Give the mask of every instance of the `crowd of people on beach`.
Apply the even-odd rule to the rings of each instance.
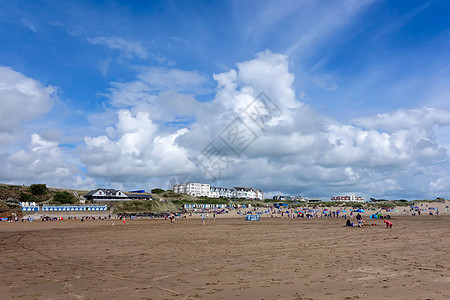
[[[355,224],[349,219],[346,220],[346,222],[345,226],[348,227],[357,227],[361,228],[365,225],[365,221],[364,221],[362,216],[358,213],[356,216],[357,223]],[[387,220],[384,220],[385,225],[386,223],[386,228],[388,229],[392,229],[393,227],[393,223]],[[377,224],[375,223],[370,224],[373,226],[377,226]]]
[[[65,218],[61,216],[55,217],[54,215],[53,217],[49,216],[41,216],[40,220],[43,222],[48,221],[54,221],[73,220],[78,221],[78,220],[82,222],[90,220],[99,220],[103,221],[104,220],[111,219],[111,215],[107,216],[109,217],[103,216],[80,216],[82,217],[76,216],[70,216]]]
[[[227,214],[245,217],[249,215],[256,216],[259,221],[259,216],[294,220],[295,219],[345,219],[345,227],[363,227],[365,224],[361,213],[365,213],[364,209],[352,207],[343,208],[297,207],[290,207],[286,204],[281,204],[262,207],[251,207],[251,205],[230,205],[225,207],[206,209],[198,209],[187,211],[178,212],[152,213],[123,213],[113,216],[95,216],[91,215],[83,216],[50,216],[46,215],[38,217],[31,215],[26,215],[22,217],[15,215],[0,220],[12,223],[15,222],[33,222],[37,217],[41,222],[52,221],[74,220],[83,222],[94,220],[100,220],[119,219],[125,225],[127,219],[146,218],[163,218],[171,223],[177,223],[178,219],[192,217],[201,219],[201,224],[205,225],[208,219],[216,220],[216,216]],[[403,214],[414,216],[425,213],[430,216],[439,216],[439,211],[438,207],[429,206],[426,204],[416,204],[418,205],[403,209]],[[383,209],[387,212],[399,213],[397,209],[387,208],[381,208],[367,216],[367,213],[363,214],[370,219],[389,219],[383,221],[387,228],[393,228],[392,222],[388,220],[392,217],[388,214],[382,214]],[[376,222],[367,222],[371,225],[376,226]],[[448,206],[445,206],[446,211],[450,211]]]

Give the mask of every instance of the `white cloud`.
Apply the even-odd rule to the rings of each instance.
[[[369,129],[384,130],[391,132],[403,129],[407,130],[416,127],[423,128],[431,132],[434,125],[443,126],[450,126],[450,111],[446,110],[427,107],[419,109],[402,109],[392,112],[384,113],[371,117],[359,118],[355,120],[355,123]]]
[[[73,153],[62,147],[55,141],[59,139],[61,133],[57,130],[49,128],[42,134],[32,133],[24,148],[22,144],[23,136],[28,136],[24,127],[24,122],[37,120],[51,110],[57,98],[56,93],[57,89],[52,86],[44,86],[39,82],[7,67],[0,67],[0,144],[4,145],[0,150],[0,181],[9,183],[28,184],[39,182],[46,183],[50,186],[83,188],[95,186],[93,180],[81,176]]]
[[[186,71],[173,68],[153,67],[148,68],[141,68],[137,77],[143,82],[145,83],[153,90],[161,91],[170,90],[182,92],[194,93],[199,94],[208,91],[202,87],[206,84],[208,80],[206,77],[195,71]]]
[[[321,88],[327,91],[335,91],[338,89],[338,85],[333,75],[329,74],[316,74],[311,77],[312,82]]]
[[[71,158],[71,154],[66,152],[58,143],[46,140],[36,133],[30,135],[30,141],[27,149],[22,149],[17,151],[5,152],[0,156],[0,180],[4,182],[29,184],[38,182],[45,183],[49,186],[59,187],[88,188],[95,186],[93,180],[88,178],[84,178],[78,174],[79,172],[76,165],[69,162]]]
[[[206,86],[208,82],[206,77],[194,71],[185,71],[176,69],[160,68],[148,68],[142,67],[138,69],[138,80],[127,82],[113,82],[108,94],[105,95],[113,106],[120,108],[127,108],[134,107],[138,109],[151,110],[154,119],[176,119],[179,115],[184,116],[197,112],[199,108],[198,102],[195,99],[192,94],[198,95],[206,93],[210,91]]]
[[[41,83],[7,67],[0,66],[0,136],[2,137],[0,144],[6,144],[12,140],[15,136],[14,132],[18,131],[21,123],[35,119],[50,111],[56,98],[56,88],[52,86],[45,87]]]
[[[341,30],[350,24],[363,12],[370,7],[374,0],[360,1],[348,0],[346,1],[337,1],[331,5],[327,2],[324,6],[319,2],[305,2],[304,7],[299,7],[298,15],[305,21],[301,22],[304,26],[294,26],[285,36],[288,41],[289,46],[286,51],[287,55],[292,55],[296,52],[301,52],[304,54],[313,51],[319,45],[325,41],[329,40]]]
[[[9,68],[0,66],[0,131],[10,131],[17,127],[18,124],[23,121],[28,121],[40,116],[49,111],[53,104],[56,89],[51,86],[44,87],[41,83]]]
[[[38,32],[37,31],[36,25],[30,20],[28,19],[22,18],[22,21],[21,19],[22,24],[34,33]]]
[[[237,64],[237,68],[224,73],[213,75],[218,85],[218,91],[214,100],[208,108],[209,114],[198,116],[197,122],[191,126],[190,132],[180,137],[180,145],[189,149],[193,154],[197,153],[212,140],[220,143],[219,134],[236,116],[240,116],[259,136],[238,158],[223,144],[219,145],[233,157],[234,162],[229,169],[222,172],[222,180],[232,186],[233,184],[262,185],[267,189],[316,193],[329,195],[334,192],[353,191],[367,194],[396,193],[404,192],[409,186],[409,181],[403,179],[415,177],[413,170],[429,164],[446,164],[448,158],[446,150],[436,142],[433,125],[445,126],[449,125],[448,111],[427,108],[411,111],[404,118],[403,113],[390,113],[372,118],[365,118],[357,121],[371,126],[362,127],[339,123],[315,112],[297,100],[292,85],[294,76],[288,72],[286,56],[264,51],[253,60]],[[266,122],[262,131],[242,112],[252,102],[259,91],[264,91],[281,109],[283,114],[279,122]],[[437,178],[435,174],[429,173],[428,182]],[[283,174],[279,179],[267,174]],[[420,193],[429,193],[428,188],[424,188]],[[379,131],[379,125],[383,125],[384,130]],[[402,119],[392,121],[392,117]]]
[[[85,142],[86,146],[82,154],[81,159],[87,166],[89,174],[95,177],[100,177],[105,178],[111,181],[122,182],[126,181],[133,177],[149,177],[166,176],[176,173],[180,173],[185,170],[189,170],[193,168],[193,163],[189,161],[187,151],[177,145],[176,139],[187,132],[187,129],[181,129],[172,134],[163,135],[158,132],[158,128],[152,121],[148,112],[139,112],[135,115],[127,110],[120,110],[118,113],[119,120],[115,126],[106,129],[107,135],[95,137],[85,137]]]
[[[107,47],[111,49],[114,49],[119,51],[127,57],[131,57],[146,58],[148,54],[146,48],[141,42],[137,41],[132,41],[124,39],[120,37],[108,36],[98,36],[100,37],[90,38],[87,39],[91,44],[102,45]]]
[[[288,57],[281,54],[275,54],[267,50],[257,54],[255,59],[237,64],[237,70],[232,69],[228,72],[218,74],[214,74],[214,78],[217,82],[218,90],[211,109],[215,109],[219,115],[214,115],[215,120],[221,119],[226,122],[220,126],[225,127],[230,121],[230,113],[237,115],[248,121],[248,117],[245,111],[252,104],[264,109],[265,105],[260,101],[254,102],[257,96],[262,92],[266,94],[270,100],[265,103],[270,104],[271,100],[279,109],[278,113],[271,114],[267,121],[267,126],[272,126],[278,124],[292,124],[293,120],[292,113],[303,104],[296,99],[296,95],[292,86],[294,79],[294,75],[288,72]],[[269,115],[266,110],[266,115]]]
[[[28,149],[4,151],[0,156],[2,181],[44,181],[67,185],[71,177],[77,186],[92,187],[98,182],[123,188],[154,183],[165,185],[173,174],[188,173],[200,178],[207,177],[195,161],[201,151],[212,141],[228,156],[230,164],[217,175],[217,184],[227,186],[243,185],[261,188],[267,192],[281,191],[310,196],[327,196],[340,193],[358,193],[367,196],[386,197],[390,195],[437,195],[448,191],[448,186],[439,178],[448,178],[448,154],[436,137],[436,126],[447,128],[450,124],[448,111],[429,108],[396,111],[358,119],[354,125],[340,123],[316,112],[300,101],[293,87],[294,75],[288,71],[288,56],[264,51],[251,60],[238,63],[234,69],[213,76],[217,83],[216,96],[209,102],[198,102],[191,93],[190,86],[203,87],[205,78],[197,73],[178,70],[146,68],[139,69],[136,81],[114,83],[107,96],[113,106],[119,109],[115,115],[109,110],[101,120],[90,119],[103,127],[100,135],[85,136],[83,146],[74,153],[58,144],[58,132],[50,131],[46,134],[32,134]],[[15,124],[37,117],[48,110],[52,103],[53,87],[44,88],[37,82],[9,69],[1,71],[14,76],[5,76],[0,94],[6,93],[10,99],[16,99],[9,94],[18,94],[17,98],[47,104],[40,107],[41,112],[31,111],[20,117],[6,115]],[[218,136],[236,117],[240,117],[258,136],[239,156],[233,153]],[[263,91],[280,110],[273,113],[263,109],[259,111],[265,114],[262,128],[244,112],[250,104],[262,104],[261,100],[253,101]],[[87,168],[87,177],[78,176],[81,163]],[[10,123],[0,123],[11,132]],[[174,85],[165,84],[170,80]]]

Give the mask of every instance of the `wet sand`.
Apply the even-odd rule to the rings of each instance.
[[[117,220],[80,222],[72,220],[52,222],[14,223],[0,222],[0,294],[2,299],[16,298],[33,299],[237,299],[450,299],[450,216],[444,216],[396,217],[390,220],[395,224],[393,230],[385,229],[382,220],[366,220],[379,225],[360,228],[345,228],[345,219],[297,219],[265,218],[258,222],[246,222],[241,218],[219,218],[202,226],[200,219],[181,219],[175,224],[159,220],[129,220],[124,226]]]

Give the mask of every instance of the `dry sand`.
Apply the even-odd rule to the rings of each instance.
[[[246,222],[241,218],[219,218],[202,226],[199,219],[181,219],[175,224],[159,220],[128,220],[125,226],[117,220],[83,222],[72,220],[52,222],[12,223],[0,222],[0,295],[1,299],[17,298],[34,299],[261,299],[450,299],[450,215],[425,217],[399,216],[390,220],[395,224],[392,230],[384,228],[382,220],[368,221],[379,225],[360,228],[345,228],[343,219],[297,219],[265,218],[257,222]]]

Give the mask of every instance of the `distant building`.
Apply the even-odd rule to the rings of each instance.
[[[227,208],[227,204],[184,204],[183,208],[186,210],[196,210],[213,209],[223,209]]]
[[[331,197],[332,202],[333,201],[350,202],[365,202],[365,199],[361,197],[357,196],[334,196],[336,197]]]
[[[238,187],[234,187],[235,194],[235,198],[244,199],[264,200],[264,196],[261,190],[252,188]]]
[[[178,184],[173,186],[173,191],[174,193],[178,193],[187,194],[193,196],[200,197],[204,196],[205,197],[210,197],[210,184],[194,183],[186,183],[182,184]]]
[[[215,187],[210,187],[210,197],[215,198],[235,198],[235,193],[234,189],[229,188]]]
[[[85,205],[81,206],[71,205],[65,205],[53,206],[45,205],[43,206],[42,207],[42,211],[48,211],[46,212],[57,211],[103,211],[107,211],[107,206],[105,205]]]
[[[313,198],[309,198],[308,197],[307,202],[312,203],[322,202],[321,201],[321,199]]]
[[[303,202],[308,200],[302,196],[294,196],[290,198],[293,200],[291,201],[301,201]]]
[[[252,189],[255,191],[256,199],[260,200],[264,200],[264,195],[262,191],[258,189]]]
[[[273,196],[273,200],[282,201],[306,201],[306,199],[304,197],[300,196],[292,196],[276,195],[277,196]]]
[[[204,197],[221,198],[231,198],[248,199],[263,200],[264,196],[262,191],[258,189],[241,187],[228,188],[218,187],[212,187],[208,184],[196,183],[186,183],[182,184],[178,184],[173,186],[173,193],[181,193],[199,197],[204,196]]]
[[[92,201],[120,201],[143,200],[152,200],[151,194],[147,193],[137,192],[139,193],[131,192],[124,192],[120,190],[110,189],[99,188],[91,191],[84,195],[84,199]]]
[[[125,192],[125,193],[129,199],[134,200],[153,200],[153,199],[150,193],[142,192],[138,191],[140,192]]]
[[[292,200],[290,196],[276,195],[277,196],[273,196],[273,200],[282,201],[292,201]]]

